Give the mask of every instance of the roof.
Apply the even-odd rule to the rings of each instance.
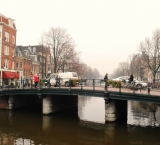
[[[10,18],[7,17],[1,14],[0,15],[0,23],[3,23],[15,29],[16,29],[15,22],[14,24],[14,19]]]

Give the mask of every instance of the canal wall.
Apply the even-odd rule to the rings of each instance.
[[[11,110],[13,109],[22,108],[30,106],[35,106],[33,105],[39,106],[43,103],[42,102],[39,98],[38,96],[32,95],[22,95],[24,96],[19,95],[15,96],[16,95],[12,95],[8,96],[1,96],[0,99],[0,109],[7,109]]]
[[[27,107],[33,106],[39,108],[37,107],[41,107],[42,109],[42,113],[45,114],[49,114],[57,112],[68,109],[74,107],[78,106],[78,96],[74,95],[65,95],[65,96],[60,95],[54,96],[56,95],[46,95],[39,97],[41,96],[35,95],[22,95],[24,96],[19,95],[15,96],[16,95],[11,95],[9,96],[1,96],[0,99],[0,109],[6,109],[10,110]]]
[[[59,96],[45,95],[47,96],[43,98],[43,114],[49,114],[61,111],[62,110],[64,110],[78,106],[78,96],[74,95],[76,96],[68,95],[63,96]]]

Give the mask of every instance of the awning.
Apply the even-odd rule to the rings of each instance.
[[[2,74],[2,78],[19,78],[19,74],[15,72],[13,72],[3,71]]]

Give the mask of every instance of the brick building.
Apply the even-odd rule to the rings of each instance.
[[[18,79],[19,81],[19,74],[16,70],[16,35],[16,31],[17,33],[16,27],[14,21],[14,19],[10,18],[7,17],[1,14],[0,15],[0,82],[2,85],[2,81],[6,84],[4,85],[15,84]]]

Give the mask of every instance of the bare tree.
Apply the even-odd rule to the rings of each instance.
[[[93,74],[92,74],[94,79],[99,79],[101,76],[98,70],[99,69],[94,68],[93,70]]]
[[[160,29],[156,29],[153,33],[152,39],[146,38],[145,41],[140,43],[140,47],[139,47],[141,52],[142,52],[143,57],[146,63],[146,65],[150,70],[152,72],[153,78],[153,82],[155,82],[156,73],[157,73],[160,66],[160,53],[159,55],[160,47]]]
[[[119,64],[119,67],[122,71],[124,76],[125,75],[129,75],[129,63],[125,62],[123,62]]]
[[[43,34],[43,40],[45,44],[51,48],[51,51],[53,55],[54,67],[54,73],[58,72],[61,68],[64,71],[65,66],[69,63],[75,58],[76,58],[78,54],[75,50],[75,46],[76,46],[72,38],[67,32],[65,29],[61,28],[57,28],[51,27],[49,31]]]

